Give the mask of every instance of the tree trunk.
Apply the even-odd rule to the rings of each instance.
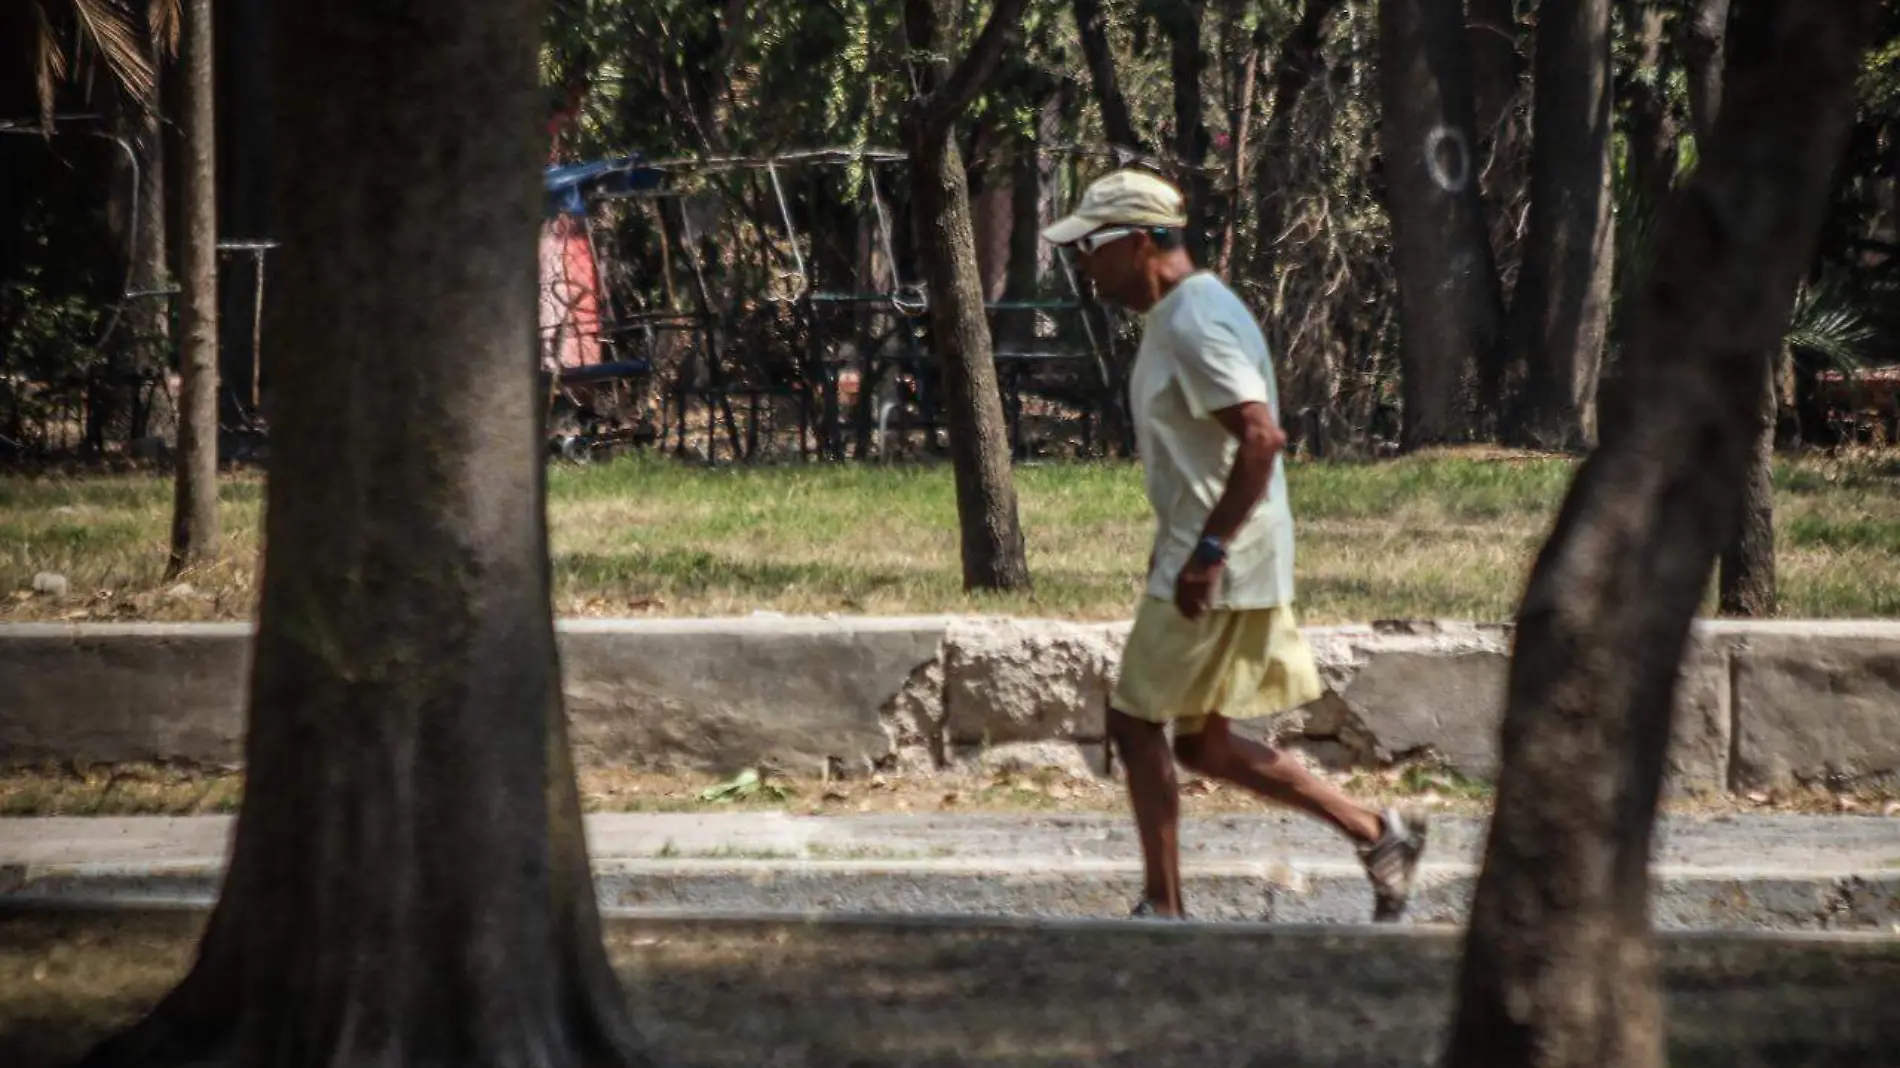
[[[1277,246],[1286,229],[1289,214],[1288,165],[1293,149],[1294,116],[1307,87],[1323,69],[1322,44],[1333,12],[1339,7],[1339,0],[1307,0],[1299,24],[1282,44],[1274,66],[1274,83],[1267,123],[1262,138],[1257,186],[1258,215],[1256,244],[1252,258],[1252,274],[1264,284],[1272,283],[1277,257]]]
[[[129,445],[135,439],[156,435],[168,444],[175,430],[171,403],[163,379],[168,367],[169,325],[166,298],[159,292],[168,285],[162,140],[156,100],[141,104],[116,88],[107,95],[107,107],[118,146],[114,150],[110,215],[115,245],[128,250],[128,258],[119,267],[123,284],[120,316],[107,351],[107,374],[92,392],[88,414],[88,447],[97,454],[112,440]],[[158,54],[150,52],[157,70]]]
[[[1772,348],[1776,356],[1767,369],[1757,418],[1761,429],[1744,482],[1739,522],[1734,536],[1721,554],[1718,578],[1719,607],[1722,614],[1752,617],[1772,617],[1778,609],[1773,512],[1773,464],[1779,409],[1777,372],[1791,357],[1779,343]],[[1725,41],[1729,15],[1729,0],[1697,0],[1683,35],[1682,50],[1688,77],[1692,121],[1699,147],[1706,147],[1721,107]]]
[[[1181,173],[1187,216],[1186,247],[1195,264],[1209,263],[1207,245],[1211,184],[1206,167],[1210,140],[1205,121],[1203,85],[1208,59],[1203,44],[1204,0],[1159,0],[1154,11],[1169,39],[1175,137],[1174,151]]]
[[[1540,5],[1536,47],[1530,225],[1525,255],[1511,304],[1511,363],[1525,370],[1525,386],[1507,421],[1507,439],[1517,444],[1554,449],[1582,449],[1596,439],[1596,398],[1610,308],[1613,256],[1610,156],[1612,118],[1610,0],[1546,0]]]
[[[277,197],[283,242],[269,316],[277,382],[268,399],[275,440],[266,511],[267,553],[245,750],[248,781],[224,885],[193,971],[143,1022],[93,1052],[89,1065],[476,1065],[555,1068],[646,1064],[602,948],[562,710],[550,598],[539,410],[533,351],[541,112],[536,82],[541,5],[527,0],[467,7],[452,0],[418,0],[396,9],[375,0],[281,6],[275,38]]]
[[[182,135],[181,201],[181,377],[174,508],[168,578],[213,560],[219,551],[218,472],[217,226],[215,168],[212,0],[184,0],[181,39],[182,107],[179,121]]]
[[[1514,0],[1467,0],[1467,32],[1474,84],[1475,126],[1478,138],[1480,160],[1488,162],[1495,147],[1514,135],[1513,108],[1518,94],[1522,72],[1517,46],[1519,37]]]
[[[1402,443],[1408,449],[1467,439],[1470,430],[1472,361],[1486,362],[1500,338],[1502,302],[1479,197],[1468,50],[1460,4],[1452,0],[1382,0],[1380,7],[1381,143],[1400,294],[1402,392],[1404,407]]]
[[[986,82],[1019,24],[1025,0],[998,0],[980,36],[953,73],[942,59],[924,59],[915,73],[919,90],[904,124],[912,183],[912,212],[928,295],[932,350],[942,370],[957,495],[964,583],[968,590],[1026,589],[1030,579],[1011,466],[1011,456],[977,263],[966,174],[951,127]],[[905,34],[914,54],[940,57],[946,49],[942,0],[905,0]]]
[[[1773,491],[1773,467],[1778,409],[1774,361],[1764,361],[1759,407],[1755,414],[1757,435],[1743,483],[1739,522],[1735,534],[1721,554],[1718,583],[1720,611],[1726,615],[1762,618],[1776,615],[1777,603]]]
[[[1131,154],[1144,155],[1151,150],[1135,129],[1126,100],[1121,90],[1101,0],[1073,0],[1073,12],[1106,136],[1111,146]]]
[[[974,135],[971,140],[974,158],[966,169],[966,175],[974,188],[971,199],[972,224],[982,297],[986,301],[1001,301],[1006,288],[1014,217],[1014,176],[1006,131],[988,115],[976,120]]]
[[[163,135],[156,107],[138,117],[131,141],[139,166],[138,222],[130,285],[134,295],[127,299],[124,325],[131,347],[130,369],[139,381],[129,431],[133,437],[152,437],[172,446],[177,434],[175,400],[166,381],[170,366],[171,325],[168,311],[170,298],[164,293],[171,285],[168,261]]]
[[[1729,18],[1730,0],[1695,0],[1691,17],[1684,29],[1682,46],[1684,67],[1687,74],[1692,128],[1698,144],[1705,143],[1712,131],[1720,107],[1723,83],[1723,56]]]
[[[1225,0],[1223,24],[1224,75],[1228,89],[1228,131],[1227,160],[1229,188],[1223,199],[1221,234],[1216,260],[1217,270],[1231,279],[1236,263],[1244,191],[1248,188],[1249,137],[1253,123],[1260,65],[1268,40],[1264,23],[1242,41],[1242,24],[1247,6],[1246,0]]]
[[[1042,134],[1060,129],[1059,88],[1056,82],[1032,74],[1027,83],[1030,108],[1037,117],[1036,135],[1017,138],[1011,153],[1012,186],[1011,223],[1005,298],[1014,301],[1033,301],[1041,296],[1041,278],[1051,247],[1040,238],[1048,189],[1054,182],[1054,158],[1044,158],[1039,149]],[[1033,311],[1020,311],[998,316],[997,331],[999,343],[1027,349],[1036,338],[1037,314]]]
[[[1664,10],[1651,0],[1622,0],[1623,19],[1634,39],[1635,67],[1627,91],[1629,175],[1645,207],[1653,211],[1665,198],[1673,183],[1676,157],[1676,133],[1667,106],[1668,56],[1664,49]]]
[[[1736,516],[1744,471],[1758,439],[1757,410],[1766,357],[1786,324],[1798,279],[1811,259],[1834,167],[1851,121],[1858,61],[1877,1],[1815,5],[1807,0],[1766,0],[1758,33],[1736,54],[1732,109],[1719,123],[1702,167],[1664,213],[1655,267],[1639,301],[1630,363],[1634,420],[1584,462],[1532,574],[1518,618],[1500,750],[1503,770],[1483,868],[1473,902],[1448,1061],[1449,1068],[1647,1068],[1663,1063],[1663,1023],[1649,942],[1648,865],[1680,661],[1715,559]]]

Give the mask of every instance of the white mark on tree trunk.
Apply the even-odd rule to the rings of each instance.
[[[1471,168],[1469,147],[1465,135],[1457,128],[1442,125],[1433,129],[1426,138],[1425,159],[1429,174],[1437,185],[1446,192],[1455,194],[1463,191],[1469,182]]]

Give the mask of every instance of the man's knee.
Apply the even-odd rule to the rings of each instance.
[[[1174,751],[1177,759],[1185,766],[1201,774],[1218,776],[1224,766],[1225,747],[1222,738],[1216,733],[1204,729],[1196,733],[1178,734],[1174,740]]]
[[[1161,739],[1165,728],[1160,724],[1131,715],[1110,707],[1106,714],[1108,736],[1121,745],[1140,744]]]

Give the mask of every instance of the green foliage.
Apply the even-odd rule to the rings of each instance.
[[[1809,355],[1837,368],[1848,369],[1865,364],[1880,333],[1841,273],[1828,272],[1816,283],[1803,287],[1798,293],[1785,339],[1787,346],[1798,354]]]

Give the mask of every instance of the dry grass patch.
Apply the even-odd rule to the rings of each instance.
[[[1036,589],[1029,594],[974,596],[961,591],[952,478],[947,466],[803,466],[711,470],[648,457],[553,472],[549,497],[558,613],[579,616],[660,615],[994,613],[1100,620],[1126,618],[1137,595],[1150,529],[1138,468],[1126,463],[1034,465],[1018,469],[1018,484]],[[1301,616],[1314,623],[1396,618],[1508,619],[1573,469],[1569,459],[1464,449],[1377,463],[1292,463],[1289,476],[1298,526]],[[170,482],[152,475],[0,479],[0,619],[240,619],[252,610],[262,481],[255,475],[235,476],[223,484],[226,561],[172,584],[161,580],[169,518]],[[1811,617],[1900,616],[1900,460],[1872,455],[1786,460],[1778,471],[1778,532],[1785,615]],[[67,577],[64,597],[34,592],[34,577],[44,571]]]

